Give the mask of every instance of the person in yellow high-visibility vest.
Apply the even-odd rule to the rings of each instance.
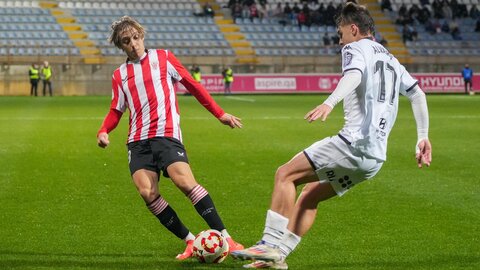
[[[201,72],[199,67],[195,65],[192,69],[192,76],[196,82],[201,83]]]
[[[234,79],[233,76],[233,71],[229,66],[221,72],[224,79],[224,94],[226,95],[231,94],[231,85]]]
[[[49,92],[50,96],[52,96],[52,87],[51,80],[52,72],[51,67],[47,61],[44,61],[44,64],[41,70],[41,78],[43,82],[43,96],[47,95],[46,94],[46,87],[48,84]]]
[[[30,93],[31,96],[37,96],[37,92],[39,77],[39,70],[36,64],[32,64],[32,65],[29,70],[29,77],[31,86]]]

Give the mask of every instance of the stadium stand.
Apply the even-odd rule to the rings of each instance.
[[[37,59],[48,57],[51,63],[70,64],[80,63],[89,64],[113,64],[123,60],[124,54],[107,42],[111,22],[124,15],[133,16],[146,26],[148,34],[145,44],[149,47],[170,49],[182,58],[184,63],[193,64],[200,62],[205,65],[245,65],[245,70],[250,71],[252,63],[255,67],[265,66],[265,70],[285,71],[298,70],[332,70],[331,65],[339,62],[338,54],[339,46],[334,45],[335,41],[324,43],[325,36],[334,39],[336,35],[336,28],[330,23],[320,23],[309,25],[298,25],[290,21],[282,22],[271,14],[278,4],[284,5],[285,0],[269,0],[257,18],[232,18],[228,6],[231,0],[149,0],[139,1],[119,0],[101,1],[87,0],[73,1],[69,0],[51,1],[0,1],[0,60],[4,63],[29,63],[34,55]],[[402,41],[403,26],[395,25],[399,8],[403,3],[408,8],[425,0],[390,0],[391,11],[381,8],[383,0],[361,0],[360,4],[366,4],[375,20],[378,34],[388,41],[388,49],[404,63],[417,65],[462,63],[480,55],[479,41],[480,33],[475,31],[476,20],[469,17],[456,19],[462,40],[455,40],[447,33],[430,34],[419,22],[412,23],[419,35],[416,40]],[[214,17],[201,16],[202,7],[206,2],[210,3],[215,13]],[[469,9],[478,4],[478,0],[457,0]],[[327,7],[330,2],[335,6],[344,2],[340,0],[326,1],[319,0],[319,4]],[[446,19],[439,19],[440,24]]]
[[[438,1],[403,0],[399,1],[396,0],[391,2],[391,12],[385,9],[385,14],[398,24],[396,27],[397,32],[401,33],[405,33],[403,38],[410,54],[417,56],[480,56],[480,33],[475,31],[476,18],[472,18],[468,12],[474,6],[478,6],[478,0],[463,0],[444,2],[448,4],[442,4]],[[409,35],[412,31],[416,32],[414,37]],[[442,5],[438,10],[433,6]],[[425,12],[425,17],[420,16]],[[455,35],[453,29],[457,29]],[[462,12],[462,7],[466,10]],[[379,0],[379,4],[383,1]]]
[[[3,5],[10,4],[10,7],[0,7],[0,45],[2,48],[0,54],[5,55],[28,56],[41,54],[46,56],[53,55],[61,56],[74,55],[78,55],[79,52],[62,28],[51,15],[47,11],[29,3],[31,1],[10,1],[11,3],[5,2],[1,2]]]

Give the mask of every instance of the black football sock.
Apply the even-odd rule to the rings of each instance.
[[[189,231],[184,225],[178,217],[176,213],[163,198],[160,196],[149,204],[147,206],[152,213],[158,218],[162,225],[164,225],[168,230],[181,239],[185,239],[188,235]]]
[[[217,212],[213,202],[206,189],[205,189],[200,185],[196,185],[188,195],[189,198],[192,202],[196,210],[207,223],[211,229],[219,230],[220,232],[225,229],[225,227],[220,217]]]

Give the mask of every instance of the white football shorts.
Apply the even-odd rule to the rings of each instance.
[[[374,176],[379,171],[384,162],[366,157],[349,145],[348,141],[344,141],[337,135],[316,142],[304,150],[305,155],[310,162],[316,173],[320,181],[328,181],[339,196],[341,196],[355,185]]]

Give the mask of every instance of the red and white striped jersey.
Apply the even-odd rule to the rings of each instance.
[[[215,102],[204,87],[193,79],[189,73],[171,52],[167,50],[147,50],[145,54],[136,62],[127,61],[114,71],[112,79],[112,97],[111,108],[125,113],[126,108],[130,110],[128,143],[155,137],[172,137],[182,141],[180,125],[180,115],[174,85],[177,81],[182,83],[188,91],[194,95],[199,102],[217,118],[221,117],[225,113]]]

